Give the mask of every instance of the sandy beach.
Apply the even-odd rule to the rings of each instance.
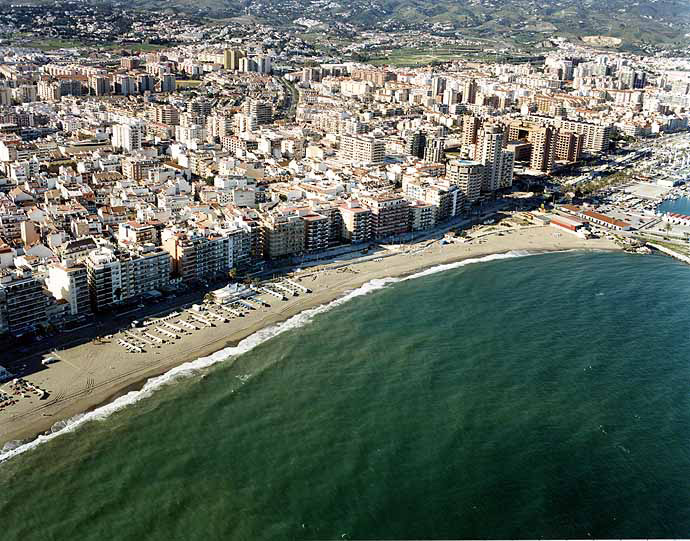
[[[38,395],[27,396],[0,411],[0,448],[8,441],[30,439],[48,430],[59,421],[67,419],[109,401],[126,391],[142,387],[148,378],[165,373],[173,367],[237,344],[241,340],[263,328],[279,323],[307,309],[327,303],[376,278],[405,276],[436,265],[512,251],[542,252],[568,250],[619,250],[618,246],[611,241],[603,239],[585,240],[549,226],[513,230],[502,235],[492,234],[470,242],[446,244],[434,241],[399,247],[391,247],[386,255],[363,261],[338,261],[309,268],[293,273],[291,279],[313,290],[282,301],[266,293],[258,297],[270,305],[247,311],[244,317],[234,317],[225,323],[219,322],[213,327],[198,326],[188,311],[179,310],[169,322],[189,321],[188,332],[181,333],[179,338],[156,347],[147,348],[145,353],[128,353],[117,340],[127,337],[122,333],[101,341],[93,341],[57,352],[60,361],[26,378],[32,384],[50,393],[47,399],[41,400]],[[0,386],[0,392],[9,393],[9,383]]]

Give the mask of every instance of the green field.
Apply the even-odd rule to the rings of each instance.
[[[456,60],[465,59],[481,52],[479,49],[436,49],[432,48],[426,49],[403,48],[394,50],[387,54],[370,58],[367,62],[374,65],[388,65],[401,67],[427,65],[436,62],[450,62]]]
[[[405,48],[394,50],[384,55],[374,56],[364,61],[373,65],[387,65],[399,67],[410,67],[428,65],[434,63],[450,62],[460,60],[482,62],[538,62],[540,58],[517,54],[496,54],[488,53],[481,49],[467,47],[465,48],[439,48],[417,49]]]

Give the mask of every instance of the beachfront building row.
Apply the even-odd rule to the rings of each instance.
[[[165,230],[163,234],[162,247],[171,257],[173,274],[186,282],[197,282],[227,277],[229,272],[233,269],[243,268],[248,265],[250,253],[250,235],[247,229],[234,229],[222,232],[204,230],[190,231],[183,231]]]
[[[47,276],[45,280],[47,289],[58,302],[65,302],[68,306],[69,316],[76,318],[84,318],[92,313],[91,300],[91,295],[89,285],[87,267],[84,263],[78,263],[68,260],[64,263],[54,264],[49,267]]]
[[[249,250],[248,236],[239,234],[223,236],[179,235],[168,238],[165,246],[174,253],[149,243],[126,248],[103,245],[91,250],[82,262],[67,261],[50,265],[47,274],[42,278],[27,268],[3,270],[0,274],[0,334],[7,333],[18,336],[50,326],[58,327],[71,320],[82,320],[95,312],[101,312],[122,304],[138,301],[148,295],[156,295],[170,287],[172,281],[178,279],[189,282],[226,277],[229,271],[248,259]]]
[[[261,217],[257,224],[259,256],[267,261],[305,253],[315,253],[343,243],[357,244],[377,240],[386,240],[405,233],[430,229],[439,223],[462,215],[467,210],[467,200],[459,188],[454,184],[439,179],[436,184],[423,184],[403,183],[404,192],[387,191],[378,194],[364,195],[357,199],[348,199],[335,207],[323,206],[315,210],[307,206],[273,211]]]
[[[86,260],[87,277],[92,306],[97,311],[102,311],[110,308],[115,305],[140,298],[144,295],[153,291],[159,291],[169,287],[172,268],[172,263],[170,254],[161,248],[151,244],[146,244],[138,247],[136,251],[122,252],[116,249],[103,246],[91,253]]]
[[[306,253],[313,253],[325,250],[335,244],[340,244],[341,238],[341,232],[337,227],[342,221],[339,213],[323,209],[320,213],[308,207],[304,207],[272,212],[262,218],[260,226],[260,241],[261,253],[266,260],[275,259]]]
[[[42,278],[25,268],[19,275],[10,272],[5,275],[0,298],[1,330],[15,335],[33,331],[54,321],[59,327],[61,313],[65,321],[84,318],[95,312],[103,312],[116,306],[138,301],[148,294],[165,290],[177,279],[190,283],[218,278],[226,278],[232,269],[246,268],[250,261],[253,237],[258,235],[258,255],[265,259],[278,259],[294,255],[319,252],[343,241],[357,243],[386,238],[414,230],[427,229],[435,225],[439,217],[439,208],[448,208],[447,199],[438,200],[435,205],[407,198],[399,193],[385,193],[349,201],[334,209],[324,207],[318,210],[306,208],[272,212],[262,217],[257,228],[253,230],[249,226],[216,231],[161,228],[159,223],[122,222],[116,225],[118,245],[96,242],[90,236],[68,241],[61,246],[62,261],[48,265],[47,272]],[[449,186],[451,193],[459,193],[455,186]],[[455,201],[452,208],[462,208]]]

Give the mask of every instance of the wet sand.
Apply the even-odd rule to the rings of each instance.
[[[470,243],[457,243],[442,245],[437,241],[390,249],[393,255],[380,254],[366,261],[339,261],[305,269],[292,275],[292,279],[311,289],[312,293],[303,293],[284,302],[265,293],[259,297],[271,305],[250,311],[246,315],[212,327],[198,329],[158,348],[147,348],[145,354],[129,353],[117,342],[118,338],[127,338],[120,333],[107,340],[87,343],[56,352],[61,361],[25,379],[51,393],[47,399],[23,398],[16,404],[0,411],[0,447],[8,441],[30,439],[50,429],[57,422],[94,408],[130,390],[141,388],[147,379],[164,373],[176,366],[232,346],[261,329],[281,322],[305,310],[331,301],[373,279],[408,275],[433,266],[515,250],[539,252],[567,250],[618,250],[618,245],[605,239],[585,240],[549,226],[515,230],[502,236],[492,234]],[[194,323],[187,312],[179,309],[180,315],[169,320],[174,324],[181,319]],[[8,389],[7,384],[0,386],[0,391]]]

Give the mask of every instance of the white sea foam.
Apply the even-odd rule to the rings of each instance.
[[[191,376],[210,366],[245,353],[266,341],[289,330],[306,325],[314,316],[328,311],[353,299],[384,288],[390,284],[430,275],[476,263],[527,256],[538,252],[512,251],[507,253],[490,255],[479,258],[472,258],[448,264],[439,265],[403,278],[390,277],[372,280],[327,304],[308,309],[279,324],[259,330],[241,341],[236,346],[223,349],[205,357],[201,357],[173,368],[161,375],[148,380],[140,390],[130,392],[90,412],[77,415],[69,419],[57,422],[50,431],[28,442],[9,442],[0,451],[0,463],[17,456],[59,436],[73,431],[91,421],[105,419],[114,413],[149,396],[162,387],[182,378]]]
[[[441,272],[458,268],[472,264],[526,256],[535,254],[538,252],[518,251],[509,251],[511,252],[503,253],[493,254],[478,258],[470,258],[452,263],[435,266],[416,273],[403,279],[406,280],[418,278],[435,274]]]

